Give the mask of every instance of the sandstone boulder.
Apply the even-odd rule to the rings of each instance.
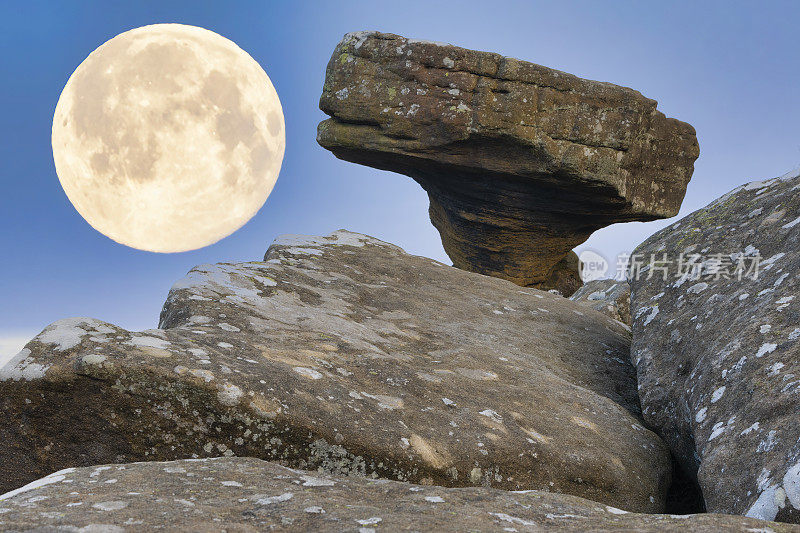
[[[629,88],[584,79],[535,64],[495,54],[375,32],[349,33],[337,46],[328,65],[319,108],[331,117],[318,125],[318,142],[340,159],[405,174],[416,180],[430,195],[430,218],[441,234],[443,245],[456,267],[506,279],[523,286],[536,286],[547,279],[555,264],[596,230],[616,222],[652,220],[677,215],[700,150],[693,127],[665,116],[656,109],[656,102]]]
[[[800,530],[800,528],[741,517],[708,514],[689,516],[635,514],[577,497],[539,491],[512,492],[486,488],[447,488],[354,477],[336,477],[286,468],[276,464],[250,458],[222,458],[214,459],[108,465],[63,470],[0,497],[0,527],[5,531],[100,531],[110,533],[129,531],[255,532],[262,531],[368,532],[385,531],[509,531],[530,532],[553,531],[610,531],[685,532],[755,531],[779,533]]]
[[[581,263],[575,251],[571,251],[553,267],[548,277],[544,282],[533,285],[536,288],[543,290],[557,290],[562,296],[569,297],[577,291],[583,284],[581,277]]]
[[[800,305],[800,193],[800,176],[793,174],[780,179],[751,183],[739,188],[649,238],[635,251],[632,271],[633,355],[636,363],[645,420],[660,433],[689,473],[696,473],[709,511],[739,514],[779,521],[800,522]]]
[[[670,476],[668,451],[660,439],[641,424],[628,333],[614,320],[558,296],[450,267],[363,235],[340,231],[326,237],[286,236],[271,246],[263,262],[198,266],[172,288],[161,315],[160,329],[134,333],[94,319],[66,319],[49,326],[0,372],[0,441],[0,486],[7,490],[64,467],[108,463],[233,455],[273,459],[291,467],[449,486],[484,485],[513,490],[542,489],[577,495],[633,511],[661,511]]]
[[[627,281],[619,281],[611,279],[592,280],[585,284],[570,297],[571,300],[581,304],[586,305],[619,321],[630,326],[631,322],[630,307],[630,287]]]

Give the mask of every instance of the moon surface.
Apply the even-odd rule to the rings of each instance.
[[[246,223],[263,206],[277,179],[285,150],[285,125],[281,104],[271,81],[260,65],[235,43],[207,29],[179,24],[157,24],[127,31],[102,44],[81,63],[69,79],[56,105],[52,133],[53,154],[58,178],[71,203],[91,226],[115,241],[139,249],[157,252],[178,252],[204,247],[229,235]]]

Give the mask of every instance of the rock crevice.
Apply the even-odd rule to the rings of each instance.
[[[632,355],[637,366],[640,392],[645,420],[663,436],[685,471],[698,478],[708,510],[800,524],[800,384],[798,306],[800,255],[800,175],[795,173],[776,179],[744,185],[650,237],[636,249],[633,256],[667,258],[667,263],[657,263],[658,274],[650,276],[645,265],[634,266],[631,272],[633,330]]]

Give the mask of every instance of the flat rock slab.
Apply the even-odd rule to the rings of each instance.
[[[637,365],[644,418],[659,431],[688,472],[697,473],[708,511],[733,513],[780,521],[800,522],[800,299],[800,177],[795,173],[780,179],[746,184],[651,237],[634,252],[642,262],[641,276],[632,271],[633,353]],[[683,269],[678,270],[683,253]]]
[[[632,322],[630,311],[630,287],[627,281],[622,281],[611,279],[603,279],[601,280],[594,280],[586,283],[570,296],[571,300],[587,306],[630,326]]]
[[[511,492],[485,488],[446,488],[353,477],[334,477],[296,470],[252,458],[221,458],[213,459],[138,463],[69,469],[57,472],[0,498],[0,527],[5,531],[100,531],[110,533],[159,530],[208,532],[303,531],[367,533],[385,531],[588,531],[709,532],[730,531],[775,532],[800,531],[799,527],[734,516],[707,514],[684,516],[634,514],[578,497],[538,491]]]
[[[557,296],[453,268],[363,235],[340,231],[327,237],[287,236],[272,244],[264,262],[198,266],[172,288],[161,316],[161,329],[134,333],[93,319],[68,319],[49,326],[0,372],[0,404],[5,415],[0,421],[0,486],[8,490],[66,466],[231,455],[273,459],[292,467],[448,486],[486,485],[506,489],[545,489],[587,497],[628,510],[656,512],[662,509],[670,476],[668,450],[640,421],[634,369],[628,358],[629,336],[620,323]]]
[[[656,109],[656,102],[629,88],[584,79],[546,67],[495,54],[375,32],[348,33],[335,49],[327,68],[320,108],[331,117],[318,125],[318,142],[340,159],[412,176],[430,195],[430,218],[441,234],[443,245],[456,267],[506,279],[524,286],[538,286],[552,276],[553,266],[594,231],[611,223],[672,217],[678,212],[700,150],[693,127],[665,116]]]

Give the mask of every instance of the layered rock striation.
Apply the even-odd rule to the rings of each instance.
[[[556,264],[595,230],[617,222],[644,221],[674,216],[681,205],[699,150],[695,132],[691,125],[666,117],[656,109],[656,102],[629,88],[584,79],[535,64],[494,54],[374,32],[348,33],[333,52],[327,71],[319,108],[331,117],[319,124],[317,142],[340,159],[412,176],[430,195],[430,219],[439,231],[446,251],[456,267],[506,279],[523,286],[544,286]]]

